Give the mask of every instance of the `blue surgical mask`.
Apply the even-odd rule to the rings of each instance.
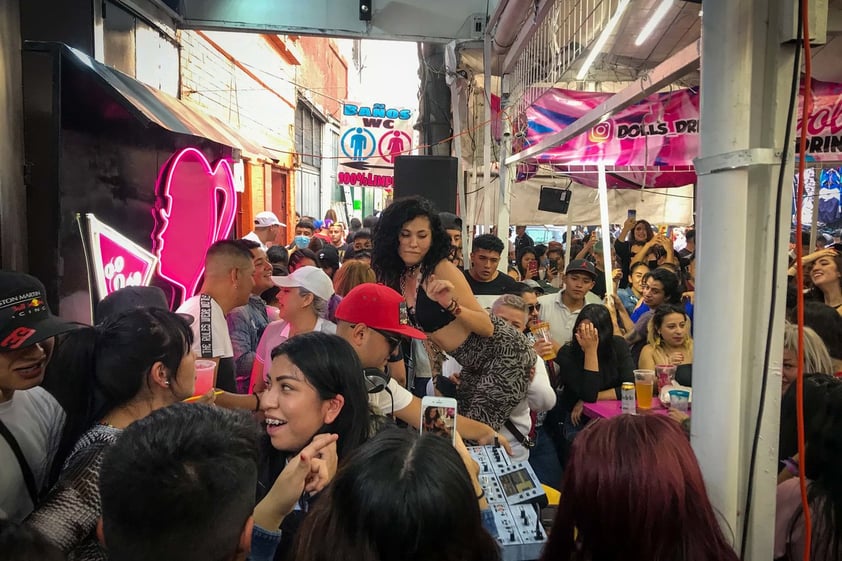
[[[299,249],[303,249],[308,247],[310,239],[308,236],[299,235],[294,237],[294,243]]]

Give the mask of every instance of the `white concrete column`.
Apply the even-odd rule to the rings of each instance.
[[[791,202],[791,162],[785,175],[781,197],[781,228],[774,230],[779,165],[773,152],[782,150],[794,47],[779,45],[778,27],[782,2],[759,0],[706,0],[702,28],[701,121],[697,221],[698,274],[696,292],[692,442],[701,466],[710,498],[734,536],[738,552],[744,523],[749,525],[746,560],[767,561],[773,557],[775,496],[786,258]],[[748,471],[761,395],[761,384],[770,313],[774,321],[770,366],[755,471]],[[744,507],[750,477],[754,483],[750,518],[746,521]],[[780,239],[777,268],[773,268],[773,240]],[[771,292],[773,280],[778,291],[773,301]]]

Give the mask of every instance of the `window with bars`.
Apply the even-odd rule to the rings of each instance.
[[[313,111],[303,103],[299,102],[296,108],[295,133],[295,146],[296,150],[300,156],[300,160],[302,164],[317,168],[321,168],[322,144],[322,135],[323,123]]]

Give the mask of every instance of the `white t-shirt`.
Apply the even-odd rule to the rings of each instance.
[[[222,309],[212,297],[210,300],[211,312],[212,356],[208,358],[225,358],[234,356],[233,349],[229,334],[227,321]],[[191,315],[194,319],[191,328],[194,335],[194,339],[192,348],[198,358],[202,358],[200,326],[200,294],[188,299],[177,309],[177,313],[183,313]]]
[[[571,310],[563,303],[562,298],[563,291],[558,293],[541,296],[538,299],[542,307],[540,313],[540,319],[549,323],[551,335],[554,341],[563,346],[573,338],[573,328],[581,308],[575,310]],[[583,306],[593,303],[600,304],[603,302],[594,293],[588,292],[585,297],[585,302]]]
[[[40,492],[46,482],[53,459],[58,447],[65,421],[65,413],[57,401],[47,391],[40,387],[15,392],[11,400],[0,403],[0,419],[14,436],[28,463]],[[4,438],[0,437],[0,519],[8,518],[16,522],[22,521],[34,509],[18,462],[12,449]]]
[[[551,386],[544,361],[538,356],[535,366],[535,374],[529,386],[526,399],[520,402],[511,412],[510,419],[521,435],[527,436],[531,428],[531,421],[530,410],[540,413],[550,410],[556,404],[556,393]],[[499,432],[509,441],[513,451],[512,462],[518,462],[529,461],[529,450],[522,445],[504,425]]]
[[[274,348],[288,339],[291,326],[286,320],[278,320],[267,325],[259,342],[256,350],[255,359],[255,363],[260,365],[261,376],[265,379],[271,366],[271,353]],[[322,318],[318,318],[313,331],[317,331],[332,334],[336,334],[336,325],[328,320]],[[252,379],[252,384],[256,381]]]
[[[391,396],[384,390],[374,394],[369,394],[369,402],[371,406],[375,408],[375,411],[383,415],[390,415],[392,411],[397,412],[409,406],[413,398],[413,394],[394,380],[390,378],[388,383],[388,387],[391,392]]]
[[[549,411],[556,404],[556,393],[551,386],[546,368],[543,359],[537,357],[535,365],[535,374],[528,388],[527,396],[512,411],[509,418],[522,435],[527,436],[531,428],[531,421],[530,410],[539,413]],[[520,443],[504,425],[499,431],[509,442],[513,450],[512,462],[523,462],[528,461],[530,451]],[[455,373],[461,372],[461,366],[453,357],[448,357],[442,366],[442,375],[449,377]],[[427,395],[435,395],[432,383],[428,383]]]

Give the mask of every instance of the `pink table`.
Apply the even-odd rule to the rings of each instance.
[[[593,403],[585,402],[583,407],[585,415],[591,418],[610,418],[622,413],[620,400],[606,400]],[[668,408],[663,407],[658,399],[653,398],[652,403],[652,408],[648,410],[638,410],[638,413],[642,413],[659,414],[664,415],[668,413]]]

